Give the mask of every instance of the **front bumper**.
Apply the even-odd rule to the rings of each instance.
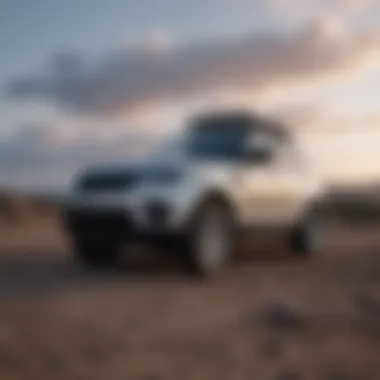
[[[170,210],[166,205],[159,203],[152,203],[146,205],[144,224],[139,223],[131,212],[124,209],[119,210],[68,208],[63,211],[62,216],[64,226],[68,234],[75,240],[108,241],[140,241],[146,243],[170,243],[183,241],[187,232],[183,229],[173,229],[169,223],[170,215]]]

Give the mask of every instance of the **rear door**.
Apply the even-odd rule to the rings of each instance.
[[[269,133],[266,137],[271,147],[272,155],[271,159],[262,163],[245,165],[243,170],[241,192],[242,190],[242,211],[247,223],[256,226],[268,225],[269,226],[289,223],[295,218],[303,201],[305,191],[304,186],[304,181],[302,177],[302,167],[294,152],[292,144],[285,143],[274,139]]]
[[[279,146],[275,153],[274,159],[270,166],[268,175],[272,176],[272,184],[273,188],[271,192],[272,197],[270,206],[268,212],[273,220],[288,224],[294,221],[302,210],[307,194],[307,173],[305,169],[304,163],[297,150],[294,143],[284,143]]]
[[[278,196],[278,186],[274,162],[275,162],[276,143],[268,133],[255,130],[250,138],[251,138],[254,146],[257,146],[257,141],[259,141],[258,146],[263,147],[267,147],[271,153],[271,157],[264,161],[254,161],[244,162],[241,171],[241,180],[239,185],[239,189],[241,193],[241,206],[242,214],[248,226],[252,225],[256,227],[262,225],[271,224],[275,218],[276,208],[276,204]]]

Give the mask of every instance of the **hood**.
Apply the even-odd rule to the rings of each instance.
[[[137,182],[139,177],[140,169],[138,165],[126,165],[122,166],[115,166],[92,168],[87,170],[83,173],[79,177],[75,184],[76,189],[82,192],[91,191],[109,191],[133,187]]]
[[[124,163],[107,165],[90,168],[86,170],[80,175],[75,184],[76,189],[83,192],[90,191],[109,191],[134,187],[146,172],[176,169],[185,167],[185,158],[181,149],[181,144],[176,140],[170,141],[160,146],[157,151],[145,158],[133,164],[128,164]]]

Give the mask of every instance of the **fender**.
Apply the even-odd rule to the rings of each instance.
[[[236,203],[231,195],[226,191],[222,189],[217,188],[213,188],[208,190],[199,198],[195,204],[195,206],[191,212],[188,222],[186,227],[189,228],[192,224],[195,219],[197,214],[207,202],[214,201],[220,202],[228,208],[231,212],[235,224],[238,224],[238,211]]]

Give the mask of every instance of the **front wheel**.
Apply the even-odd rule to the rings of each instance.
[[[190,269],[192,273],[205,277],[214,275],[227,267],[231,260],[235,249],[235,227],[231,210],[225,203],[218,200],[211,200],[206,202],[199,208],[192,225],[188,240],[188,244],[186,248],[187,254],[185,258],[187,269]]]
[[[320,219],[313,215],[310,215],[303,220],[292,230],[290,238],[290,248],[294,254],[300,257],[309,257],[321,251],[322,245],[322,233]]]

